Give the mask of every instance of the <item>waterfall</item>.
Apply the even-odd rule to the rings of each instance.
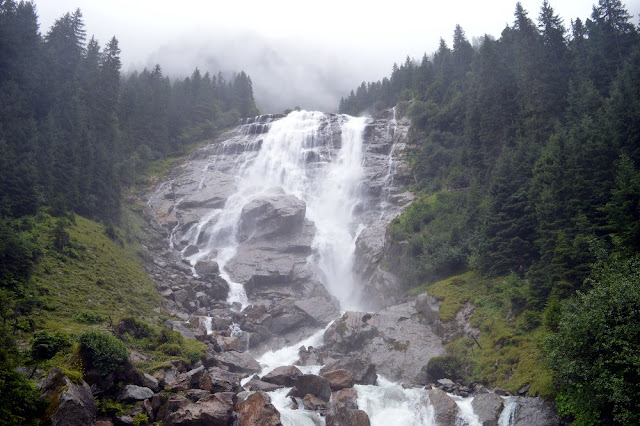
[[[187,257],[193,266],[201,259],[210,257],[218,263],[221,275],[230,285],[229,303],[239,303],[243,308],[249,303],[243,285],[234,282],[226,271],[225,266],[236,255],[239,243],[237,235],[243,207],[258,198],[282,193],[295,196],[306,203],[306,217],[314,223],[316,232],[313,244],[314,253],[309,260],[316,262],[323,275],[321,279],[327,288],[341,303],[343,307],[356,308],[359,298],[353,271],[355,241],[362,226],[354,221],[354,212],[359,202],[359,186],[362,179],[362,147],[365,118],[339,116],[340,129],[335,129],[328,115],[318,112],[296,111],[276,121],[260,125],[259,132],[264,134],[260,142],[242,157],[242,162],[236,165],[236,189],[221,209],[213,209],[186,233],[191,244],[198,244],[199,252]],[[198,185],[199,190],[203,188],[206,173],[214,171],[218,162],[209,162],[202,171],[203,175]],[[337,133],[342,137],[335,141]]]

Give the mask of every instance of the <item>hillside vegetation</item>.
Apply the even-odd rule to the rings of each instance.
[[[466,377],[512,388],[531,383],[531,390],[547,395],[557,392],[558,405],[567,418],[582,424],[609,422],[624,424],[637,423],[639,354],[638,311],[621,307],[633,302],[635,294],[614,283],[637,283],[636,272],[624,265],[636,264],[640,245],[640,35],[625,7],[619,0],[600,0],[587,20],[563,21],[544,0],[535,22],[518,2],[513,21],[497,39],[487,35],[472,46],[460,25],[455,28],[452,49],[443,40],[433,56],[394,65],[390,78],[363,84],[340,101],[340,111],[353,114],[397,105],[412,118],[408,158],[418,199],[389,226],[390,243],[400,247],[400,259],[388,261],[401,272],[408,288],[416,286],[443,299],[443,315],[449,316],[464,298],[477,307],[472,321],[480,330],[481,349],[467,341],[456,342],[449,350],[463,360],[474,359]],[[586,317],[601,310],[592,300],[604,303],[603,294],[611,295],[611,312],[601,317],[603,328],[593,334],[575,329]],[[473,279],[456,280],[452,277],[471,270]],[[625,331],[617,331],[620,324],[626,324]],[[519,366],[528,357],[526,369]]]

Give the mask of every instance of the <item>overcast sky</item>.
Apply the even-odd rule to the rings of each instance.
[[[56,19],[80,7],[83,14],[88,36],[94,35],[103,47],[114,34],[119,40],[124,73],[159,63],[167,75],[183,77],[190,74],[196,66],[203,72],[245,70],[252,78],[256,100],[262,112],[276,112],[298,105],[307,109],[336,110],[340,98],[363,81],[379,80],[389,75],[394,62],[404,62],[407,55],[420,59],[424,53],[432,54],[437,48],[441,36],[450,47],[455,24],[461,24],[469,40],[487,34],[499,37],[505,26],[512,24],[516,0],[493,0],[489,2],[474,0],[388,0],[384,2],[357,0],[323,0],[312,2],[300,0],[181,0],[35,0],[40,22],[40,31],[45,34]],[[569,28],[571,19],[589,17],[595,0],[550,0],[550,4]],[[530,17],[536,22],[542,0],[520,0]],[[640,12],[640,0],[622,1],[633,16],[632,22],[637,25]]]

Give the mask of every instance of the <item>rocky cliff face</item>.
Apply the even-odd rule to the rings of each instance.
[[[180,294],[198,294],[196,287],[216,287],[218,296],[223,295],[225,285],[231,285],[228,302],[265,307],[266,312],[285,310],[287,319],[281,325],[277,314],[267,327],[272,334],[286,332],[291,322],[311,326],[322,325],[339,315],[339,305],[330,288],[351,286],[348,291],[337,297],[356,299],[360,307],[375,308],[389,305],[397,300],[393,290],[397,285],[395,277],[380,268],[386,226],[411,200],[411,194],[401,191],[406,183],[406,167],[401,158],[409,123],[407,119],[396,120],[392,110],[382,116],[351,125],[348,117],[334,114],[298,113],[298,117],[262,116],[247,120],[215,142],[200,149],[149,197],[149,214],[168,237],[162,260],[184,275],[185,288],[171,291],[170,300],[191,313],[209,315],[221,298],[213,303],[193,303],[193,297],[181,298]],[[335,232],[346,233],[352,252],[339,253]],[[349,271],[340,269],[334,265],[348,256],[352,257]],[[305,300],[314,301],[304,308]]]

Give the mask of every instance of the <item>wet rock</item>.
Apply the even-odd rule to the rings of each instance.
[[[291,394],[293,396],[303,397],[309,394],[316,396],[327,402],[330,400],[331,394],[331,389],[329,381],[323,377],[310,374],[303,374],[297,378],[295,387],[292,389]]]
[[[311,394],[306,394],[302,400],[304,408],[308,410],[323,412],[327,410],[328,406],[327,402],[320,398],[316,396]]]
[[[322,376],[329,380],[332,391],[336,391],[341,389],[354,387],[355,381],[355,376],[352,372],[342,369],[337,370],[329,371],[322,374]]]
[[[276,368],[267,374],[263,376],[261,380],[270,383],[287,387],[291,387],[295,386],[298,377],[303,374],[297,367],[293,366],[281,366]]]
[[[190,400],[183,395],[175,394],[171,394],[163,392],[155,395],[151,401],[152,408],[154,413],[154,419],[157,421],[161,421],[166,418],[169,414],[177,411],[184,407],[188,406],[190,404]]]
[[[159,391],[160,390],[159,381],[154,377],[146,373],[143,373],[141,386],[151,389],[154,393]]]
[[[503,399],[498,395],[494,393],[483,393],[475,396],[472,402],[472,406],[475,414],[477,415],[482,426],[497,426],[499,417],[504,407]]]
[[[319,297],[314,297],[309,299],[299,300],[295,302],[295,306],[306,314],[318,325],[323,326],[327,324],[332,320],[338,317],[340,314],[339,304],[334,300],[330,301],[325,298]]]
[[[197,386],[197,385],[201,378],[205,374],[205,370],[204,366],[200,366],[185,373],[180,374],[174,379],[166,383],[171,389],[173,391],[185,391]]]
[[[415,309],[415,304],[409,302],[391,306],[373,314],[363,323],[364,312],[348,312],[331,326],[325,334],[324,350],[327,358],[340,358],[347,354],[357,352],[360,359],[365,359],[376,366],[376,372],[391,380],[407,383],[424,383],[424,373],[421,368],[431,357],[444,355],[445,351],[442,339]],[[358,373],[352,369],[345,368],[356,373],[356,382],[359,383]]]
[[[226,366],[230,371],[240,373],[246,373],[250,374],[259,372],[262,369],[259,363],[250,355],[246,352],[229,351],[220,353],[216,357],[216,359],[220,365]]]
[[[415,307],[416,311],[422,315],[424,319],[428,324],[432,324],[439,320],[438,318],[439,312],[439,306],[437,301],[431,296],[425,293],[419,295],[416,299],[415,303]]]
[[[248,397],[245,401],[239,403],[237,407],[238,419],[238,426],[281,426],[281,422],[280,415],[276,408],[271,403],[269,396],[262,392],[255,392]]]
[[[219,268],[218,263],[212,260],[201,260],[195,264],[194,268],[197,274],[203,277],[215,276],[219,272]]]
[[[42,398],[47,400],[48,406],[46,410],[46,416],[48,421],[53,425],[67,425],[72,426],[82,424],[93,424],[97,412],[97,408],[89,385],[83,381],[79,384],[75,384],[64,374],[60,368],[55,368],[41,380],[38,385],[38,389],[42,394]]]
[[[559,425],[560,421],[553,404],[540,398],[517,397],[516,403],[517,405],[513,425],[516,426],[532,426],[539,425],[552,426]]]
[[[205,373],[199,378],[198,388],[206,390],[212,393],[223,392],[240,392],[242,388],[240,383],[242,376],[238,374],[216,367],[212,367],[207,369]]]
[[[239,239],[242,241],[249,239],[267,238],[273,236],[292,233],[300,229],[303,224],[306,212],[306,206],[304,202],[293,195],[283,195],[275,195],[253,200],[247,204],[242,209],[239,230]]]
[[[189,339],[195,339],[196,337],[195,332],[194,334],[194,329],[188,327],[188,323],[186,323],[179,321],[168,320],[164,322],[167,327],[174,331],[179,332],[184,338]]]
[[[454,425],[460,410],[454,400],[444,392],[438,389],[427,391],[428,398],[434,410],[434,419],[437,426],[447,426]]]
[[[370,426],[370,420],[365,411],[341,407],[332,412],[327,413],[326,418],[326,426]]]
[[[341,369],[348,370],[354,374],[355,381],[357,384],[368,385],[375,385],[377,380],[376,366],[367,360],[354,356],[346,357],[327,363],[320,371],[321,375],[328,372]]]
[[[114,426],[133,426],[136,424],[135,423],[132,416],[128,415],[119,415],[121,416],[116,416],[114,419]]]
[[[244,385],[244,388],[250,391],[255,391],[270,392],[284,387],[283,385],[279,385],[263,381],[258,378],[258,376],[254,376],[251,380]]]
[[[118,396],[118,401],[131,402],[142,401],[153,397],[154,393],[150,388],[133,385],[126,385],[122,390]]]
[[[171,413],[163,419],[163,425],[169,426],[174,425],[227,425],[232,423],[234,418],[234,408],[227,398],[218,394],[214,394],[203,397],[195,403],[190,403]]]
[[[357,398],[357,391],[353,388],[345,388],[332,393],[331,401],[332,405],[336,408],[344,407],[350,409],[358,409]]]

